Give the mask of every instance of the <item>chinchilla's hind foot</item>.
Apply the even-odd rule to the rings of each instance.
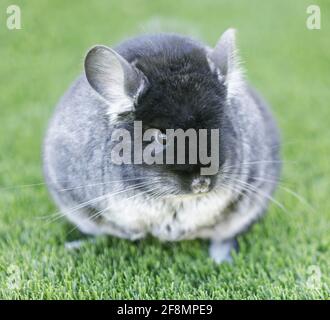
[[[65,249],[70,250],[68,251],[73,251],[81,249],[85,244],[90,243],[95,243],[96,241],[96,239],[94,238],[86,238],[88,239],[84,239],[69,241],[65,243]]]
[[[231,255],[232,251],[238,251],[238,244],[237,240],[235,238],[222,241],[212,240],[209,249],[209,254],[212,259],[218,264],[220,264],[224,262],[232,263],[232,257]]]

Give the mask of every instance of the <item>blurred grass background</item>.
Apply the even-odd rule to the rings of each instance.
[[[75,299],[151,298],[272,299],[329,299],[330,281],[329,267],[330,227],[330,161],[329,157],[330,143],[329,125],[330,117],[330,29],[330,2],[325,0],[219,1],[204,0],[158,1],[58,0],[54,1],[16,0],[22,11],[22,30],[11,31],[6,28],[6,9],[13,1],[2,0],[0,6],[0,298]],[[229,27],[238,28],[239,49],[247,70],[247,77],[271,103],[283,135],[284,174],[283,183],[301,196],[314,207],[314,212],[305,204],[280,188],[275,198],[287,208],[287,214],[273,204],[265,219],[240,240],[241,252],[234,257],[234,264],[217,266],[208,258],[207,241],[194,241],[169,244],[148,239],[135,243],[113,238],[98,238],[95,243],[87,242],[79,251],[69,252],[64,247],[64,242],[81,237],[77,232],[69,233],[72,227],[64,221],[48,222],[39,218],[57,212],[43,185],[23,186],[43,182],[40,157],[42,138],[54,106],[71,82],[82,70],[83,57],[88,48],[96,43],[112,45],[127,37],[148,31],[176,31],[195,36],[214,46],[222,31]],[[322,16],[322,30],[308,30],[306,26],[306,7],[311,4],[319,4]]]

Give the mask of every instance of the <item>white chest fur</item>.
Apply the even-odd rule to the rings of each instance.
[[[221,215],[232,198],[231,192],[225,190],[217,193],[212,192],[204,196],[185,196],[155,201],[138,198],[127,199],[119,198],[111,198],[108,202],[108,210],[104,212],[104,216],[110,225],[104,228],[103,232],[132,239],[140,238],[149,233],[162,240],[173,240],[191,239],[197,237],[209,237],[216,222],[221,219]]]

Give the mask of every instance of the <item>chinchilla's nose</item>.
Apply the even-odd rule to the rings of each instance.
[[[211,179],[206,177],[199,177],[192,180],[191,187],[192,192],[196,194],[199,193],[205,193],[209,191],[211,182]]]

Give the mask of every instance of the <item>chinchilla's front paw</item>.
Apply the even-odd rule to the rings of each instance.
[[[212,240],[209,249],[209,254],[212,259],[218,264],[224,263],[225,262],[232,263],[232,257],[231,255],[232,251],[238,251],[238,245],[237,240],[233,238],[233,239],[226,240],[224,241],[220,241]]]

